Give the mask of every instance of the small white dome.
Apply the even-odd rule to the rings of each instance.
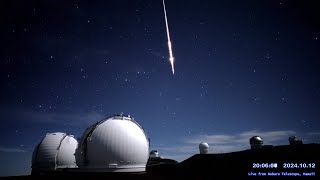
[[[36,147],[33,153],[32,158],[32,170],[39,170],[50,171],[55,170],[58,168],[72,168],[77,167],[74,154],[78,144],[77,140],[71,135],[67,135],[66,133],[57,132],[55,133],[48,133]]]
[[[263,144],[263,141],[261,137],[257,136],[253,136],[250,140],[250,142],[249,140],[250,144]]]
[[[103,120],[91,126],[85,131],[79,143],[79,147],[76,151],[76,157],[77,165],[81,168],[88,168],[95,169],[95,171],[112,172],[137,172],[144,171],[149,157],[149,141],[144,131],[140,125],[130,117],[121,115],[117,115]]]
[[[249,143],[250,141],[251,149],[258,149],[263,147],[263,141],[261,137],[259,136],[252,136],[254,137],[250,138]]]
[[[209,147],[208,143],[204,142],[201,142],[199,145],[200,154],[207,154],[209,151]]]
[[[159,156],[159,152],[156,150],[152,150],[150,153],[149,157],[152,158],[158,158]]]

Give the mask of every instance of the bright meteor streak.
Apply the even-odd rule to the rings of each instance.
[[[171,42],[169,31],[168,22],[166,12],[165,4],[164,0],[163,1],[163,5],[165,18],[166,28],[168,42],[169,56],[170,56],[169,59],[171,64],[172,70],[173,75],[174,73],[174,59],[172,51],[172,47]]]

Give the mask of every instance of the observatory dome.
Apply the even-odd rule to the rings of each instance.
[[[251,149],[258,149],[263,147],[263,141],[261,137],[259,136],[252,136],[254,137],[250,138],[249,143],[250,141]]]
[[[201,142],[199,145],[200,154],[207,154],[209,151],[209,147],[208,143],[204,142]]]
[[[159,152],[156,150],[152,150],[150,153],[149,157],[152,158],[159,158],[160,156],[159,157]]]
[[[72,135],[68,135],[65,133],[58,132],[54,133],[48,133],[41,141],[36,147],[33,153],[32,158],[32,172],[47,171],[52,171],[58,168],[72,168],[77,167],[74,153],[78,145],[77,141]]]
[[[288,139],[290,143],[297,141],[298,141],[298,137],[296,136],[290,136]]]
[[[291,136],[287,139],[289,140],[289,144],[291,145],[295,145],[302,144],[302,140],[298,139],[298,137],[296,136]]]
[[[97,123],[86,129],[80,140],[78,149],[76,151],[76,159],[77,165],[81,168],[87,168],[95,171],[110,172],[138,172],[145,171],[146,164],[149,156],[149,141],[143,129],[134,119],[129,116],[119,115],[118,115],[105,119]]]

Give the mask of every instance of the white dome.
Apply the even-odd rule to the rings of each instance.
[[[204,142],[201,142],[199,145],[200,154],[207,154],[209,151],[209,147],[208,143]]]
[[[146,164],[149,156],[149,144],[148,139],[144,131],[140,125],[128,116],[118,115],[120,116],[114,116],[103,120],[89,127],[84,133],[79,144],[79,147],[76,151],[76,157],[77,165],[81,168],[89,168],[96,169],[93,171],[114,172],[136,172],[145,171]]]
[[[261,137],[257,136],[253,136],[249,141],[251,145],[254,144],[263,144],[263,141]]]
[[[250,141],[251,149],[259,149],[263,147],[263,141],[261,137],[259,136],[252,136],[254,137],[250,138],[249,143]]]
[[[156,158],[160,157],[159,154],[160,153],[156,150],[152,150],[150,153],[149,157],[152,158]]]
[[[78,144],[77,140],[71,135],[67,135],[66,133],[57,132],[55,133],[48,133],[36,147],[33,153],[32,158],[32,169],[43,170],[47,171],[54,170],[58,168],[70,168],[77,167],[74,154]]]

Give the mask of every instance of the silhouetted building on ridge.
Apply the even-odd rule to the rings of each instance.
[[[289,140],[289,144],[292,145],[299,145],[303,144],[302,140],[300,138],[299,140],[297,136],[291,136],[287,139]]]
[[[251,149],[259,149],[263,147],[263,141],[261,137],[259,136],[252,136],[254,137],[250,138],[249,142],[251,146]]]

